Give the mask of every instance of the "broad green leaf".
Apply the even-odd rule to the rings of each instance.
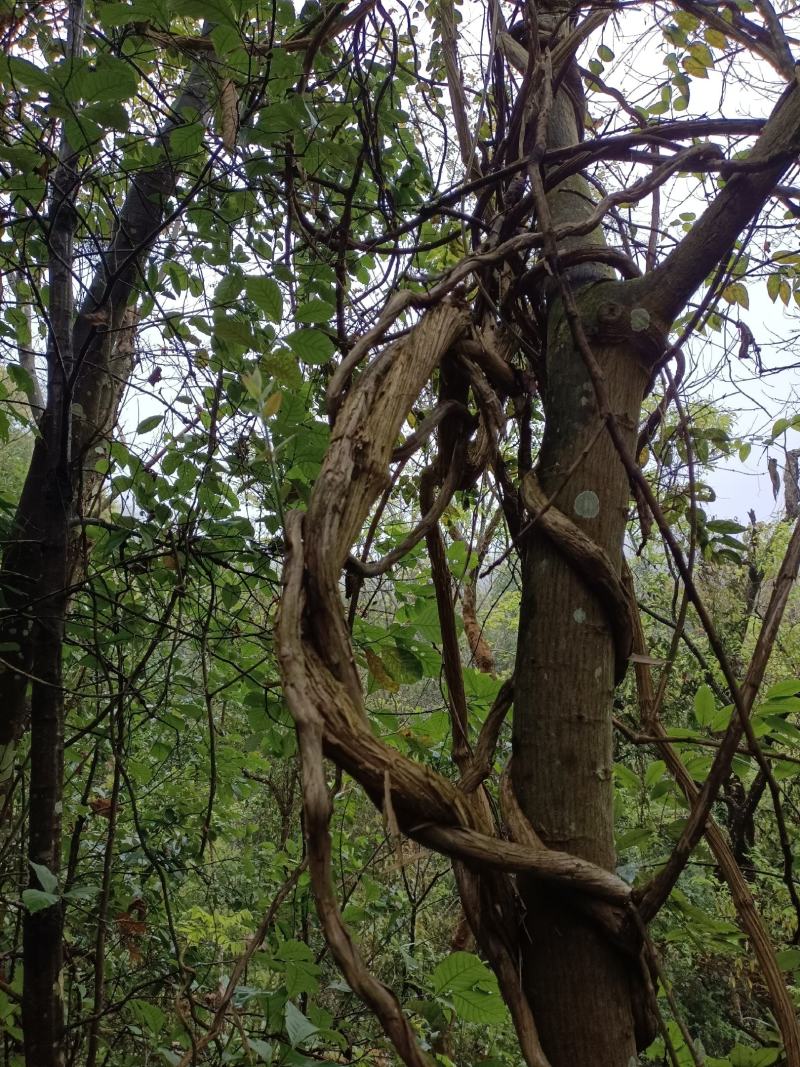
[[[741,282],[734,282],[725,287],[722,292],[723,298],[730,304],[736,304],[745,308],[749,308],[749,295],[746,286]]]
[[[461,991],[469,989],[483,982],[494,981],[494,975],[478,957],[472,953],[460,951],[449,955],[437,965],[432,974],[430,979],[432,990],[436,996],[446,992]]]
[[[142,434],[148,433],[160,425],[163,420],[163,415],[154,415],[146,418],[139,423],[137,427],[137,433]]]
[[[335,306],[321,299],[312,299],[299,305],[295,314],[296,321],[303,323],[332,323],[335,317],[336,311]]]
[[[155,1035],[161,1032],[166,1022],[166,1015],[157,1005],[142,999],[136,998],[129,1001],[126,1006],[137,1022]]]
[[[800,948],[792,947],[776,953],[776,959],[780,968],[784,971],[794,971],[800,969]]]
[[[488,1024],[502,1023],[506,1017],[506,1007],[499,993],[495,976],[473,953],[455,952],[443,960],[435,969],[430,979],[434,995],[447,997],[460,1018],[468,1022]]]
[[[490,1025],[500,1025],[507,1020],[507,1008],[498,991],[494,992],[477,989],[469,989],[451,993],[451,1000],[458,1017],[467,1022]]]
[[[625,790],[629,792],[638,793],[641,788],[641,782],[638,776],[629,768],[621,763],[614,763],[614,776],[619,785]]]
[[[201,122],[188,122],[175,128],[170,134],[170,156],[177,161],[181,161],[195,157],[204,141],[205,129]]]
[[[712,47],[722,50],[728,48],[728,41],[725,35],[719,30],[707,27],[704,31],[704,36],[707,43]]]
[[[299,960],[286,962],[285,971],[285,982],[287,993],[291,998],[301,994],[312,994],[317,991],[319,984],[320,967],[312,961]]]
[[[243,320],[228,316],[222,316],[215,319],[214,326],[214,334],[220,340],[249,348],[252,344],[253,339],[249,324]]]
[[[114,56],[100,54],[92,67],[80,80],[80,87],[86,103],[120,103],[133,97],[136,92],[138,84],[138,77],[136,69],[132,64]]]
[[[327,362],[333,354],[334,344],[328,335],[317,329],[310,327],[295,331],[287,337],[286,341],[298,358],[307,364],[318,365]]]
[[[29,913],[32,914],[52,906],[60,901],[59,895],[35,889],[27,889],[22,892],[22,902]]]
[[[663,760],[657,760],[649,765],[645,773],[644,780],[645,786],[649,788],[661,779],[667,766]]]
[[[293,1048],[303,1043],[318,1032],[318,1028],[290,1001],[287,1001],[285,1007],[285,1021],[286,1033]]]
[[[616,846],[618,853],[633,847],[639,846],[643,846],[649,842],[653,835],[651,830],[641,827],[634,827],[619,836],[616,840]]]
[[[729,1061],[732,1067],[770,1067],[777,1062],[780,1056],[780,1049],[776,1048],[756,1049],[740,1045],[736,1045],[728,1054]]]
[[[279,323],[282,317],[283,300],[280,288],[275,280],[269,277],[247,277],[245,283],[245,289],[249,298],[264,312],[272,322]]]
[[[704,726],[710,724],[716,710],[716,706],[714,696],[710,688],[706,685],[701,685],[697,691],[694,700],[694,707],[696,720],[699,724]]]
[[[766,697],[769,700],[775,700],[784,697],[792,696],[800,694],[800,679],[787,679],[772,686],[767,690]]]
[[[3,80],[15,85],[20,85],[30,89],[41,91],[52,91],[55,87],[55,83],[51,73],[44,65],[36,64],[22,58],[11,56],[6,59],[8,74]]]
[[[30,861],[30,865],[37,877],[41,886],[47,893],[51,894],[56,892],[58,887],[58,879],[46,866]]]
[[[274,1053],[274,1047],[271,1042],[267,1042],[248,1035],[248,1045],[251,1051],[255,1053],[259,1060],[270,1065],[273,1061]]]

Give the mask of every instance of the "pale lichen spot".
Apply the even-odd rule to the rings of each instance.
[[[575,513],[582,518],[594,518],[599,514],[600,508],[600,503],[598,495],[593,490],[584,490],[577,495],[573,505]]]
[[[586,612],[581,608],[577,608],[573,613],[573,618],[576,623],[581,624],[586,621]]]

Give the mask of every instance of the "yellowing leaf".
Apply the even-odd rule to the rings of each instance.
[[[682,59],[682,65],[685,71],[689,74],[699,78],[707,78],[707,68],[691,55]]]
[[[270,395],[265,402],[262,409],[263,418],[267,418],[277,413],[281,406],[283,393],[279,392],[275,392]]]
[[[698,61],[703,67],[708,68],[713,67],[714,63],[713,57],[707,45],[700,43],[696,43],[690,46],[689,51],[692,57]]]
[[[399,685],[391,676],[388,672],[381,658],[372,650],[368,648],[364,651],[370,673],[379,686],[391,692],[395,692],[399,689]]]
[[[749,295],[746,286],[740,282],[735,282],[725,287],[722,293],[723,298],[730,304],[737,304],[745,308],[749,308]]]
[[[726,48],[728,44],[727,38],[721,31],[707,27],[704,32],[704,36],[706,41],[710,46],[721,50]]]

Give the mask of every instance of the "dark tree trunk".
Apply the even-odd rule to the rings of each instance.
[[[169,158],[169,134],[182,119],[169,122],[157,138],[164,151],[162,164],[135,177],[120,214],[117,229],[77,315],[73,305],[73,241],[76,219],[77,178],[68,145],[64,145],[53,185],[48,232],[50,289],[47,399],[15,520],[16,535],[4,555],[0,586],[4,608],[0,621],[0,641],[13,649],[3,655],[8,664],[0,673],[0,810],[9,816],[8,792],[13,781],[14,753],[30,712],[29,859],[57,876],[60,868],[64,725],[62,661],[66,617],[72,587],[82,569],[82,518],[94,514],[102,478],[96,471],[97,447],[106,448],[133,364],[135,307],[141,287],[141,269],[162,227],[178,175]],[[23,1024],[27,1067],[61,1067],[64,1061],[61,981],[63,908],[58,904],[24,915]],[[206,114],[211,82],[206,70],[198,66],[192,72],[173,112]],[[80,50],[82,10],[77,1],[70,14],[74,30],[70,48]],[[42,888],[32,867],[29,885]]]

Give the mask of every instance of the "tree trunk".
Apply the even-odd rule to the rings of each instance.
[[[514,789],[525,815],[548,846],[581,856],[610,870],[615,866],[613,827],[612,701],[615,682],[615,649],[604,607],[546,534],[534,528],[525,546],[515,689],[514,740]],[[631,965],[592,927],[564,906],[564,897],[528,885],[521,942],[524,954],[524,981],[545,1050],[554,1067],[627,1067],[636,1050],[631,1002]],[[616,569],[620,567],[629,493],[627,476],[601,420],[589,375],[562,319],[550,329],[547,360],[546,425],[537,476],[545,496],[605,551]],[[617,419],[633,445],[647,374],[635,351],[615,345],[595,346],[595,355],[604,371]],[[598,299],[594,287],[581,302],[587,326],[609,302]],[[601,286],[604,297],[617,288],[614,283]]]
[[[525,815],[547,846],[581,856],[609,870],[614,869],[612,710],[616,656],[605,608],[543,530],[534,526],[524,545],[513,730],[513,779],[516,796]],[[552,1067],[627,1067],[637,1054],[631,983],[641,977],[584,917],[565,905],[564,896],[528,882],[524,887],[525,913],[520,936],[524,987],[538,1025],[542,1045]],[[545,427],[536,476],[544,496],[601,547],[619,572],[629,493],[628,478],[603,423],[589,374],[552,285],[546,295],[548,330],[542,387]],[[604,374],[616,417],[633,445],[648,374],[634,347],[622,347],[619,326],[632,335],[623,284],[609,280],[610,270],[597,262],[563,271],[568,284],[576,291],[583,323]],[[555,94],[547,131],[547,149],[565,148],[581,140],[585,105],[574,65]],[[549,192],[547,206],[553,225],[578,222],[593,210],[595,196],[579,174]],[[558,253],[605,246],[601,230],[561,242]],[[540,5],[540,31],[559,15],[558,4]]]
[[[9,666],[0,670],[0,812],[13,775],[14,751],[25,725],[25,697],[33,670],[34,644],[33,631],[40,605],[36,588],[44,567],[41,556],[53,501],[45,488],[52,459],[60,451],[69,466],[62,479],[64,491],[74,497],[73,520],[93,515],[102,477],[96,472],[97,448],[105,450],[134,361],[135,306],[143,286],[141,269],[163,226],[168,200],[174,194],[177,174],[169,158],[169,135],[184,119],[170,120],[156,138],[165,151],[163,163],[134,177],[111,242],[105,251],[85,298],[73,322],[70,308],[69,329],[59,341],[59,349],[71,351],[72,366],[62,385],[71,409],[68,431],[54,428],[52,418],[59,399],[48,394],[47,405],[15,517],[15,538],[4,553],[0,585],[4,607],[0,620],[0,642],[13,648],[2,656]],[[172,110],[175,115],[196,114],[207,117],[212,81],[205,67],[196,65]],[[80,522],[73,521],[67,532],[64,590],[71,586],[79,572],[84,541]],[[71,275],[71,259],[65,258],[66,272]],[[50,365],[56,357],[55,351],[47,356]]]
[[[0,642],[11,647],[0,675],[0,808],[10,823],[7,796],[13,780],[14,752],[25,725],[28,691],[31,730],[28,856],[56,876],[60,870],[64,727],[63,642],[71,588],[82,568],[83,541],[81,519],[95,513],[102,477],[95,468],[99,450],[105,454],[123,392],[133,367],[135,307],[140,291],[142,267],[163,225],[169,197],[175,193],[177,173],[169,157],[169,135],[182,118],[169,122],[156,138],[164,150],[163,163],[134,177],[115,232],[76,315],[73,292],[73,242],[77,216],[75,205],[78,189],[75,162],[65,141],[53,183],[48,232],[50,286],[47,397],[32,458],[15,517],[15,537],[4,555],[0,586],[4,608],[0,623]],[[62,902],[25,914],[23,933],[24,970],[23,1025],[27,1067],[60,1067],[64,1063],[62,986]],[[206,113],[211,81],[204,68],[193,69],[173,113]],[[70,11],[73,55],[81,49],[82,8],[77,0]],[[31,867],[30,888],[46,888]]]

